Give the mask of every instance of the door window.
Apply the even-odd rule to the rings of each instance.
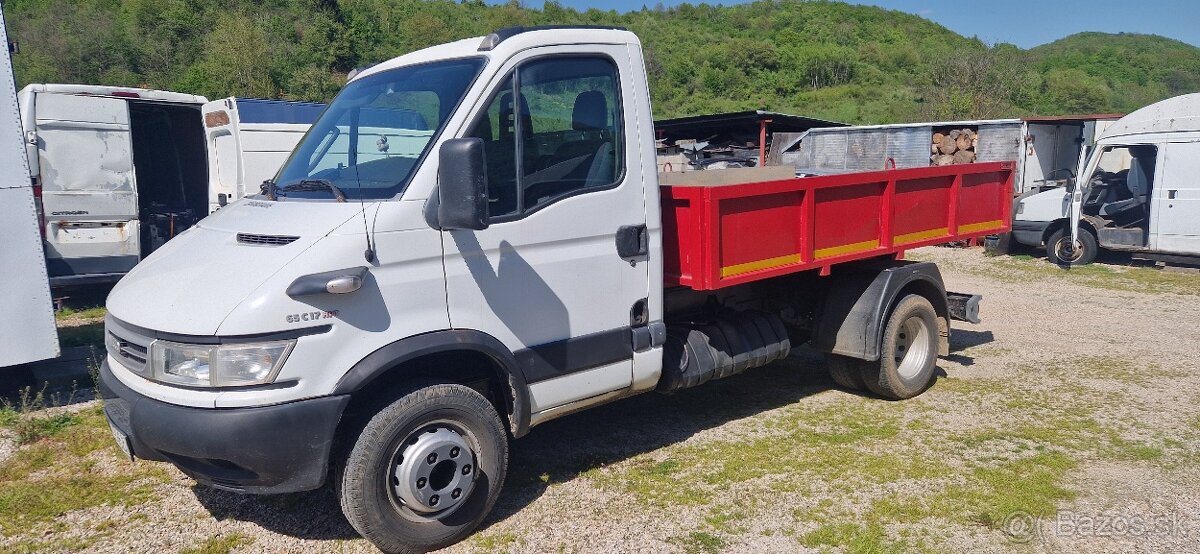
[[[621,123],[619,84],[616,67],[612,60],[602,57],[558,57],[537,60],[521,65],[503,84],[468,136],[484,139],[489,173],[490,216],[494,218],[518,217],[561,199],[583,192],[608,188],[618,183],[623,173],[624,132]]]

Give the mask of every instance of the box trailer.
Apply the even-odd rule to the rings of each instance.
[[[508,441],[553,418],[643,392],[680,390],[771,363],[804,343],[826,354],[831,377],[842,386],[897,400],[918,395],[934,383],[938,354],[947,354],[952,320],[977,321],[977,295],[947,293],[936,264],[902,260],[905,249],[1007,230],[1014,168],[1012,161],[797,178],[765,168],[673,174],[671,184],[660,184],[645,68],[639,38],[622,28],[517,28],[417,51],[366,69],[349,80],[263,192],[222,208],[156,252],[122,279],[107,299],[108,354],[100,370],[106,412],[120,447],[136,458],[171,462],[203,484],[240,492],[264,494],[314,489],[333,478],[347,521],[385,552],[419,552],[447,546],[472,533],[496,503],[508,467]]]
[[[38,208],[33,185],[29,178],[13,76],[10,47],[4,23],[3,6],[0,6],[0,42],[3,46],[0,56],[0,169],[0,235],[6,243],[0,250],[0,281],[6,288],[0,299],[0,310],[4,315],[0,320],[0,368],[54,357],[59,354],[59,346],[45,262],[42,252]]]

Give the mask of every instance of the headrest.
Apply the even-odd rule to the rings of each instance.
[[[574,130],[599,130],[607,127],[608,111],[607,100],[601,91],[586,91],[577,95],[574,105],[572,126]]]

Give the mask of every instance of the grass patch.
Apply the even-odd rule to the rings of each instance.
[[[79,423],[81,419],[76,414],[64,411],[49,414],[45,410],[46,406],[59,404],[57,398],[48,403],[43,390],[35,394],[27,387],[19,392],[16,402],[0,399],[0,427],[8,428],[15,432],[19,445],[28,444],[59,434],[66,429]],[[69,394],[74,397],[74,390]]]
[[[479,534],[474,536],[472,540],[477,548],[487,552],[504,551],[508,550],[511,546],[517,545],[520,541],[519,537],[510,531],[506,531],[499,533]]]
[[[198,546],[181,550],[179,554],[228,554],[235,548],[254,542],[252,538],[239,533],[232,533],[227,535],[210,537]]]
[[[887,540],[882,526],[877,523],[865,525],[854,523],[826,523],[801,537],[801,543],[811,548],[826,547],[844,547],[843,553],[852,554],[869,554],[898,551],[902,549]]]
[[[692,553],[716,553],[726,546],[726,541],[720,537],[703,531],[694,531],[685,536],[672,538],[671,541],[681,547],[685,552]]]
[[[87,319],[100,318],[106,316],[106,308],[103,306],[98,306],[83,308],[76,308],[67,306],[55,312],[56,320],[73,319]]]
[[[0,466],[0,532],[9,536],[25,533],[67,512],[102,505],[136,506],[153,499],[153,482],[167,480],[167,475],[161,466],[146,463],[120,468],[119,472],[105,471],[98,462],[101,458],[119,459],[101,407],[97,405],[74,414],[75,421],[32,443],[22,446]]]
[[[988,258],[987,267],[971,267],[962,269],[977,274],[996,278],[996,270],[1000,270],[1006,279],[1030,282],[1057,283],[1070,283],[1096,288],[1130,292],[1138,292],[1158,294],[1171,293],[1190,295],[1200,295],[1200,280],[1196,276],[1170,272],[1148,267],[1114,266],[1099,264],[1072,267],[1068,269],[1061,268],[1043,259],[1036,259],[1026,255],[1016,255]]]

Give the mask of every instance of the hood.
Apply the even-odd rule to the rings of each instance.
[[[158,331],[192,335],[215,335],[222,322],[249,294],[300,254],[351,218],[358,217],[362,208],[357,204],[297,201],[273,202],[243,199],[216,212],[171,240],[136,266],[112,290],[106,302],[109,313],[114,317],[130,324]]]

